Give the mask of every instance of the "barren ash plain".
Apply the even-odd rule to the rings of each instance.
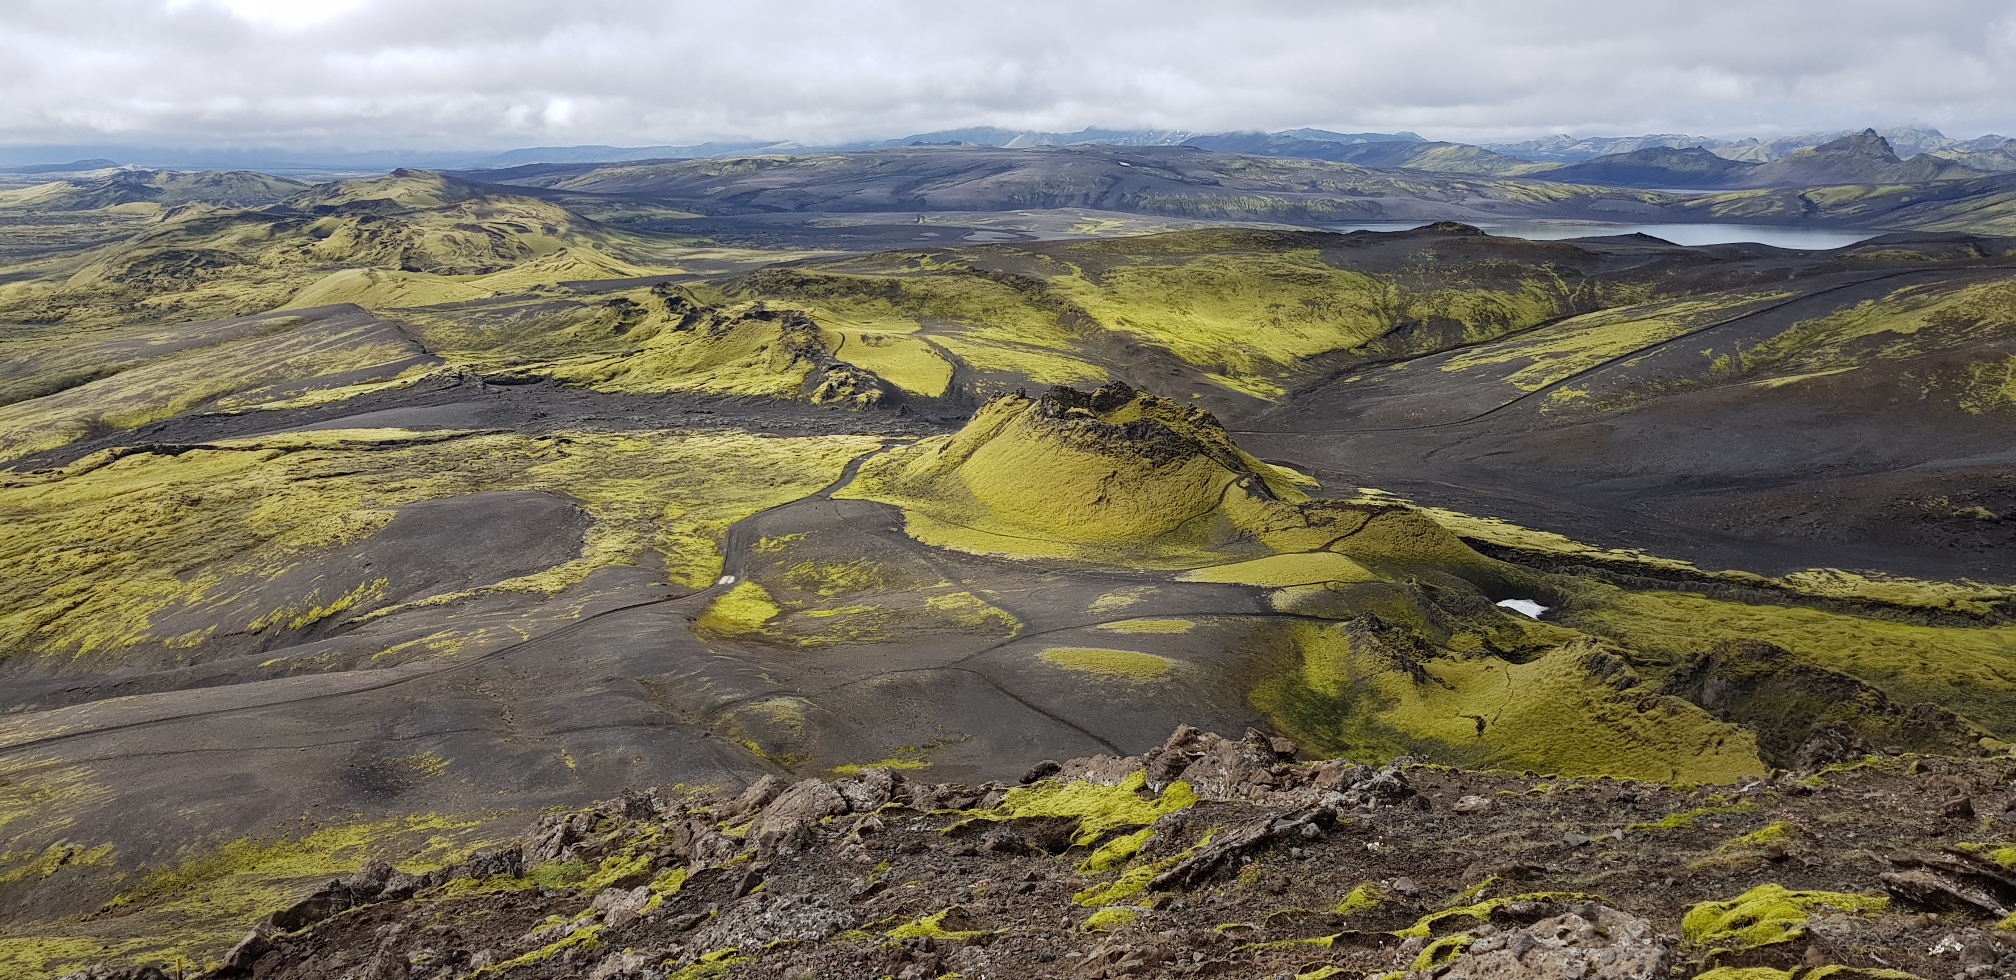
[[[334,980],[1071,977],[1864,979],[2016,976],[2016,172],[1894,149],[1871,131],[1751,164],[1647,150],[1562,166],[1425,142],[1303,156],[1280,141],[1214,146],[947,147],[390,174],[314,184],[260,173],[112,169],[0,179],[0,977]],[[1675,244],[1616,223],[1839,234],[1838,248]],[[1490,228],[1589,221],[1577,237],[1530,240]]]

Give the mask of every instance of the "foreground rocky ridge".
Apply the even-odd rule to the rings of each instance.
[[[947,786],[885,769],[790,784],[767,777],[738,794],[631,793],[577,812],[546,814],[522,838],[418,875],[376,862],[263,921],[208,978],[409,980],[482,976],[615,978],[1140,976],[1474,978],[2005,977],[2016,964],[2016,942],[1996,927],[2016,906],[2016,849],[2004,846],[2016,824],[2016,761],[1890,755],[1718,790],[1398,764],[1377,770],[1340,760],[1299,762],[1294,744],[1253,731],[1236,741],[1185,728],[1145,755],[1039,764],[1016,785]],[[151,977],[150,967],[78,975]]]

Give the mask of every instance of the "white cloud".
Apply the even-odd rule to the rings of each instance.
[[[550,143],[646,144],[751,137],[828,141],[982,124],[1069,130],[1085,127],[1410,129],[1455,139],[1667,131],[1737,136],[1928,121],[1963,137],[2016,125],[2016,7],[1992,0],[1842,1],[1819,5],[1801,0],[1653,0],[1631,4],[1489,0],[1202,2],[1198,0],[711,2],[651,0],[10,0],[0,11],[0,142],[471,148]]]
[[[165,0],[164,9],[170,13],[177,13],[191,7],[202,5],[218,8],[248,22],[290,30],[316,26],[357,11],[366,6],[371,0]]]

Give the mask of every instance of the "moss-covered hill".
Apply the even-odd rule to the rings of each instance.
[[[901,507],[906,533],[933,546],[1023,559],[1056,558],[1106,565],[1188,568],[1183,581],[1239,584],[1267,590],[1272,610],[1305,619],[1261,631],[1295,665],[1253,687],[1252,701],[1298,738],[1353,757],[1388,757],[1413,751],[1466,764],[1718,778],[1790,761],[1821,726],[1839,723],[1865,739],[1975,753],[2012,733],[1997,682],[1970,679],[1972,658],[1998,648],[2016,655],[2004,590],[1984,589],[1970,616],[1913,625],[1909,592],[1838,578],[1833,587],[1737,578],[1755,592],[1776,590],[1775,600],[1700,605],[1694,638],[1665,633],[1660,609],[1680,596],[1617,589],[1602,575],[1541,573],[1481,556],[1426,514],[1381,498],[1310,501],[1308,479],[1246,455],[1207,414],[1115,385],[1090,394],[1055,388],[1038,400],[1011,394],[988,404],[963,431],[877,456],[841,494]],[[1931,696],[1895,657],[1907,648],[1938,658],[1931,672],[1979,693],[1965,710]],[[1515,596],[1540,596],[1560,608],[1543,627],[1492,605]],[[1744,698],[1724,694],[1731,678],[1763,674],[1787,678],[1785,691],[1755,686]],[[1866,618],[1783,606],[1829,599],[1853,598]],[[1710,583],[1714,578],[1670,561],[1665,568]],[[1754,645],[1724,648],[1744,634],[1746,621]],[[1656,696],[1661,683],[1682,700]]]
[[[171,211],[128,240],[77,255],[53,258],[28,271],[40,273],[0,288],[0,301],[14,319],[75,325],[147,319],[194,319],[255,313],[286,305],[300,294],[326,302],[346,302],[388,292],[396,282],[405,293],[405,305],[426,305],[492,295],[480,278],[536,261],[569,261],[606,275],[608,261],[597,250],[612,237],[557,207],[528,198],[477,194],[466,185],[433,174],[401,174],[390,178],[316,189],[263,208],[247,210],[195,205]],[[384,278],[361,283],[353,270],[376,270]]]
[[[194,203],[230,207],[249,207],[272,204],[305,191],[310,185],[293,180],[255,172],[187,172],[123,168],[92,172],[42,184],[0,191],[0,209],[50,212],[122,209],[137,213],[158,213],[163,209]]]

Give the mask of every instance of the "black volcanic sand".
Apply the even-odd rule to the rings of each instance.
[[[1247,619],[1271,615],[1258,589],[1171,583],[1166,575],[1055,567],[937,552],[909,540],[893,507],[819,497],[759,514],[730,531],[726,575],[771,580],[781,569],[756,565],[750,550],[766,535],[806,534],[785,558],[872,559],[980,588],[1023,624],[1019,631],[937,632],[814,650],[769,641],[695,638],[692,619],[726,588],[673,593],[642,569],[607,570],[544,605],[502,596],[399,614],[299,644],[147,672],[19,677],[7,687],[6,706],[17,712],[0,745],[14,780],[73,770],[112,792],[111,802],[76,815],[67,837],[117,842],[122,854],[143,861],[169,861],[188,841],[264,831],[305,814],[312,825],[413,813],[496,813],[574,801],[644,784],[734,785],[774,765],[752,757],[737,737],[763,744],[762,717],[737,717],[739,707],[803,698],[803,732],[786,739],[826,760],[871,762],[923,747],[945,778],[976,777],[1047,755],[1139,750],[1183,717],[1235,730],[1261,721],[1249,707],[1212,695],[1220,679],[1254,669],[1235,649]],[[433,582],[496,580],[578,548],[582,524],[570,506],[536,493],[491,493],[410,507],[351,559]],[[413,665],[272,677],[259,666],[271,658],[374,651],[452,624],[464,630],[495,623],[531,634],[524,642],[486,641],[451,657]],[[1046,646],[1137,647],[1146,638],[1159,654],[1199,666],[1183,689],[1145,698],[1128,679],[1087,678],[1035,660]],[[1099,623],[1176,614],[1201,622],[1193,634],[1145,638],[1091,631]],[[86,892],[37,902],[41,913],[83,912],[110,896]],[[1088,611],[1098,598],[1132,588],[1139,599],[1114,613]],[[451,759],[453,779],[422,779],[412,759]]]
[[[1907,361],[1875,359],[1847,374],[1786,386],[1736,385],[1663,391],[1620,410],[1588,418],[1550,404],[1549,394],[1571,387],[1604,395],[1606,387],[1639,392],[1698,373],[1705,353],[1752,347],[1794,325],[1912,285],[1993,280],[2006,272],[1893,270],[1831,274],[1786,285],[1796,295],[1728,318],[1651,349],[1641,349],[1528,392],[1485,383],[1495,372],[1442,370],[1461,350],[1361,368],[1362,382],[1299,391],[1288,404],[1227,423],[1244,445],[1261,457],[1308,468],[1327,482],[1378,487],[1432,505],[1509,520],[1605,546],[1637,548],[1711,567],[1739,568],[1774,575],[1811,567],[1866,568],[1922,578],[2007,580],[2011,567],[2011,523],[1930,512],[1910,504],[1940,496],[2004,513],[2016,484],[2016,458],[2009,455],[2006,424],[1998,418],[1895,395],[1907,379],[2006,345],[2007,341]]]

